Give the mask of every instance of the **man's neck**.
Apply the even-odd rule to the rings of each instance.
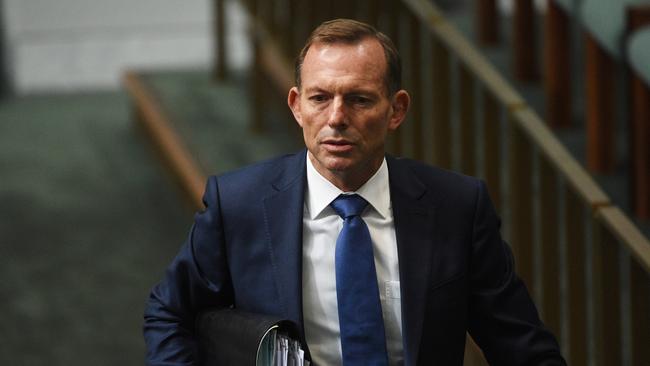
[[[383,158],[376,163],[371,163],[367,166],[362,166],[355,169],[336,171],[325,169],[317,163],[311,153],[308,150],[307,155],[316,171],[322,176],[343,192],[352,192],[356,191],[368,181],[378,170],[383,162]]]

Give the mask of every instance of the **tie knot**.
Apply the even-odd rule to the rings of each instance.
[[[347,195],[342,195],[338,196],[335,200],[330,203],[330,205],[335,211],[338,215],[344,219],[349,217],[356,216],[360,215],[365,208],[369,204],[366,200],[357,194]]]

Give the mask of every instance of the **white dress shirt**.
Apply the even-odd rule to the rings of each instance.
[[[335,198],[344,193],[316,171],[308,156],[306,160],[307,168],[307,183],[305,195],[303,221],[303,263],[302,267],[304,328],[312,359],[318,366],[338,365],[342,364],[336,288],[335,267],[335,250],[337,237],[342,227],[343,221],[329,205]],[[355,192],[370,203],[361,216],[368,226],[373,245],[374,257],[386,336],[386,342],[390,365],[403,365],[403,355],[398,257],[394,224],[390,198],[388,168],[385,158],[380,168],[366,183]]]

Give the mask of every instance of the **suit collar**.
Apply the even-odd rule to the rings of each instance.
[[[281,162],[275,171],[276,175],[269,180],[274,191],[280,192],[291,188],[296,184],[300,185],[304,188],[306,172],[305,162],[307,149],[303,149],[302,151],[295,154],[286,156],[285,160],[281,160]]]
[[[431,269],[431,260],[435,246],[434,239],[434,207],[432,201],[432,192],[428,192],[425,185],[421,182],[414,171],[405,164],[394,158],[388,157],[387,161],[389,165],[391,194],[398,250],[402,309],[402,328],[405,361],[406,365],[416,364],[421,340],[423,320],[425,316],[425,306],[427,302],[428,286]]]
[[[306,184],[305,205],[306,209],[305,214],[312,219],[316,219],[330,204],[337,197],[345,192],[342,191],[318,172],[312,164],[308,152],[306,162]],[[355,192],[365,199],[374,210],[385,219],[391,214],[389,191],[389,174],[385,158],[376,173]]]

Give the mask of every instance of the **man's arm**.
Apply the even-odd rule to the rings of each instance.
[[[187,240],[176,257],[168,268],[162,281],[154,287],[149,297],[144,315],[144,336],[147,348],[147,365],[195,365],[197,356],[197,348],[195,338],[195,320],[197,313],[206,308],[232,305],[233,294],[230,277],[226,262],[217,183],[215,177],[211,177],[208,181],[203,198],[206,209],[195,215],[195,221]]]
[[[560,353],[558,344],[554,337],[544,326],[540,320],[537,311],[524,284],[515,272],[513,257],[510,249],[500,236],[500,221],[489,198],[485,184],[480,182],[478,189],[473,230],[473,249],[471,263],[471,291],[469,303],[469,332],[483,351],[489,363],[499,365],[566,365]]]

